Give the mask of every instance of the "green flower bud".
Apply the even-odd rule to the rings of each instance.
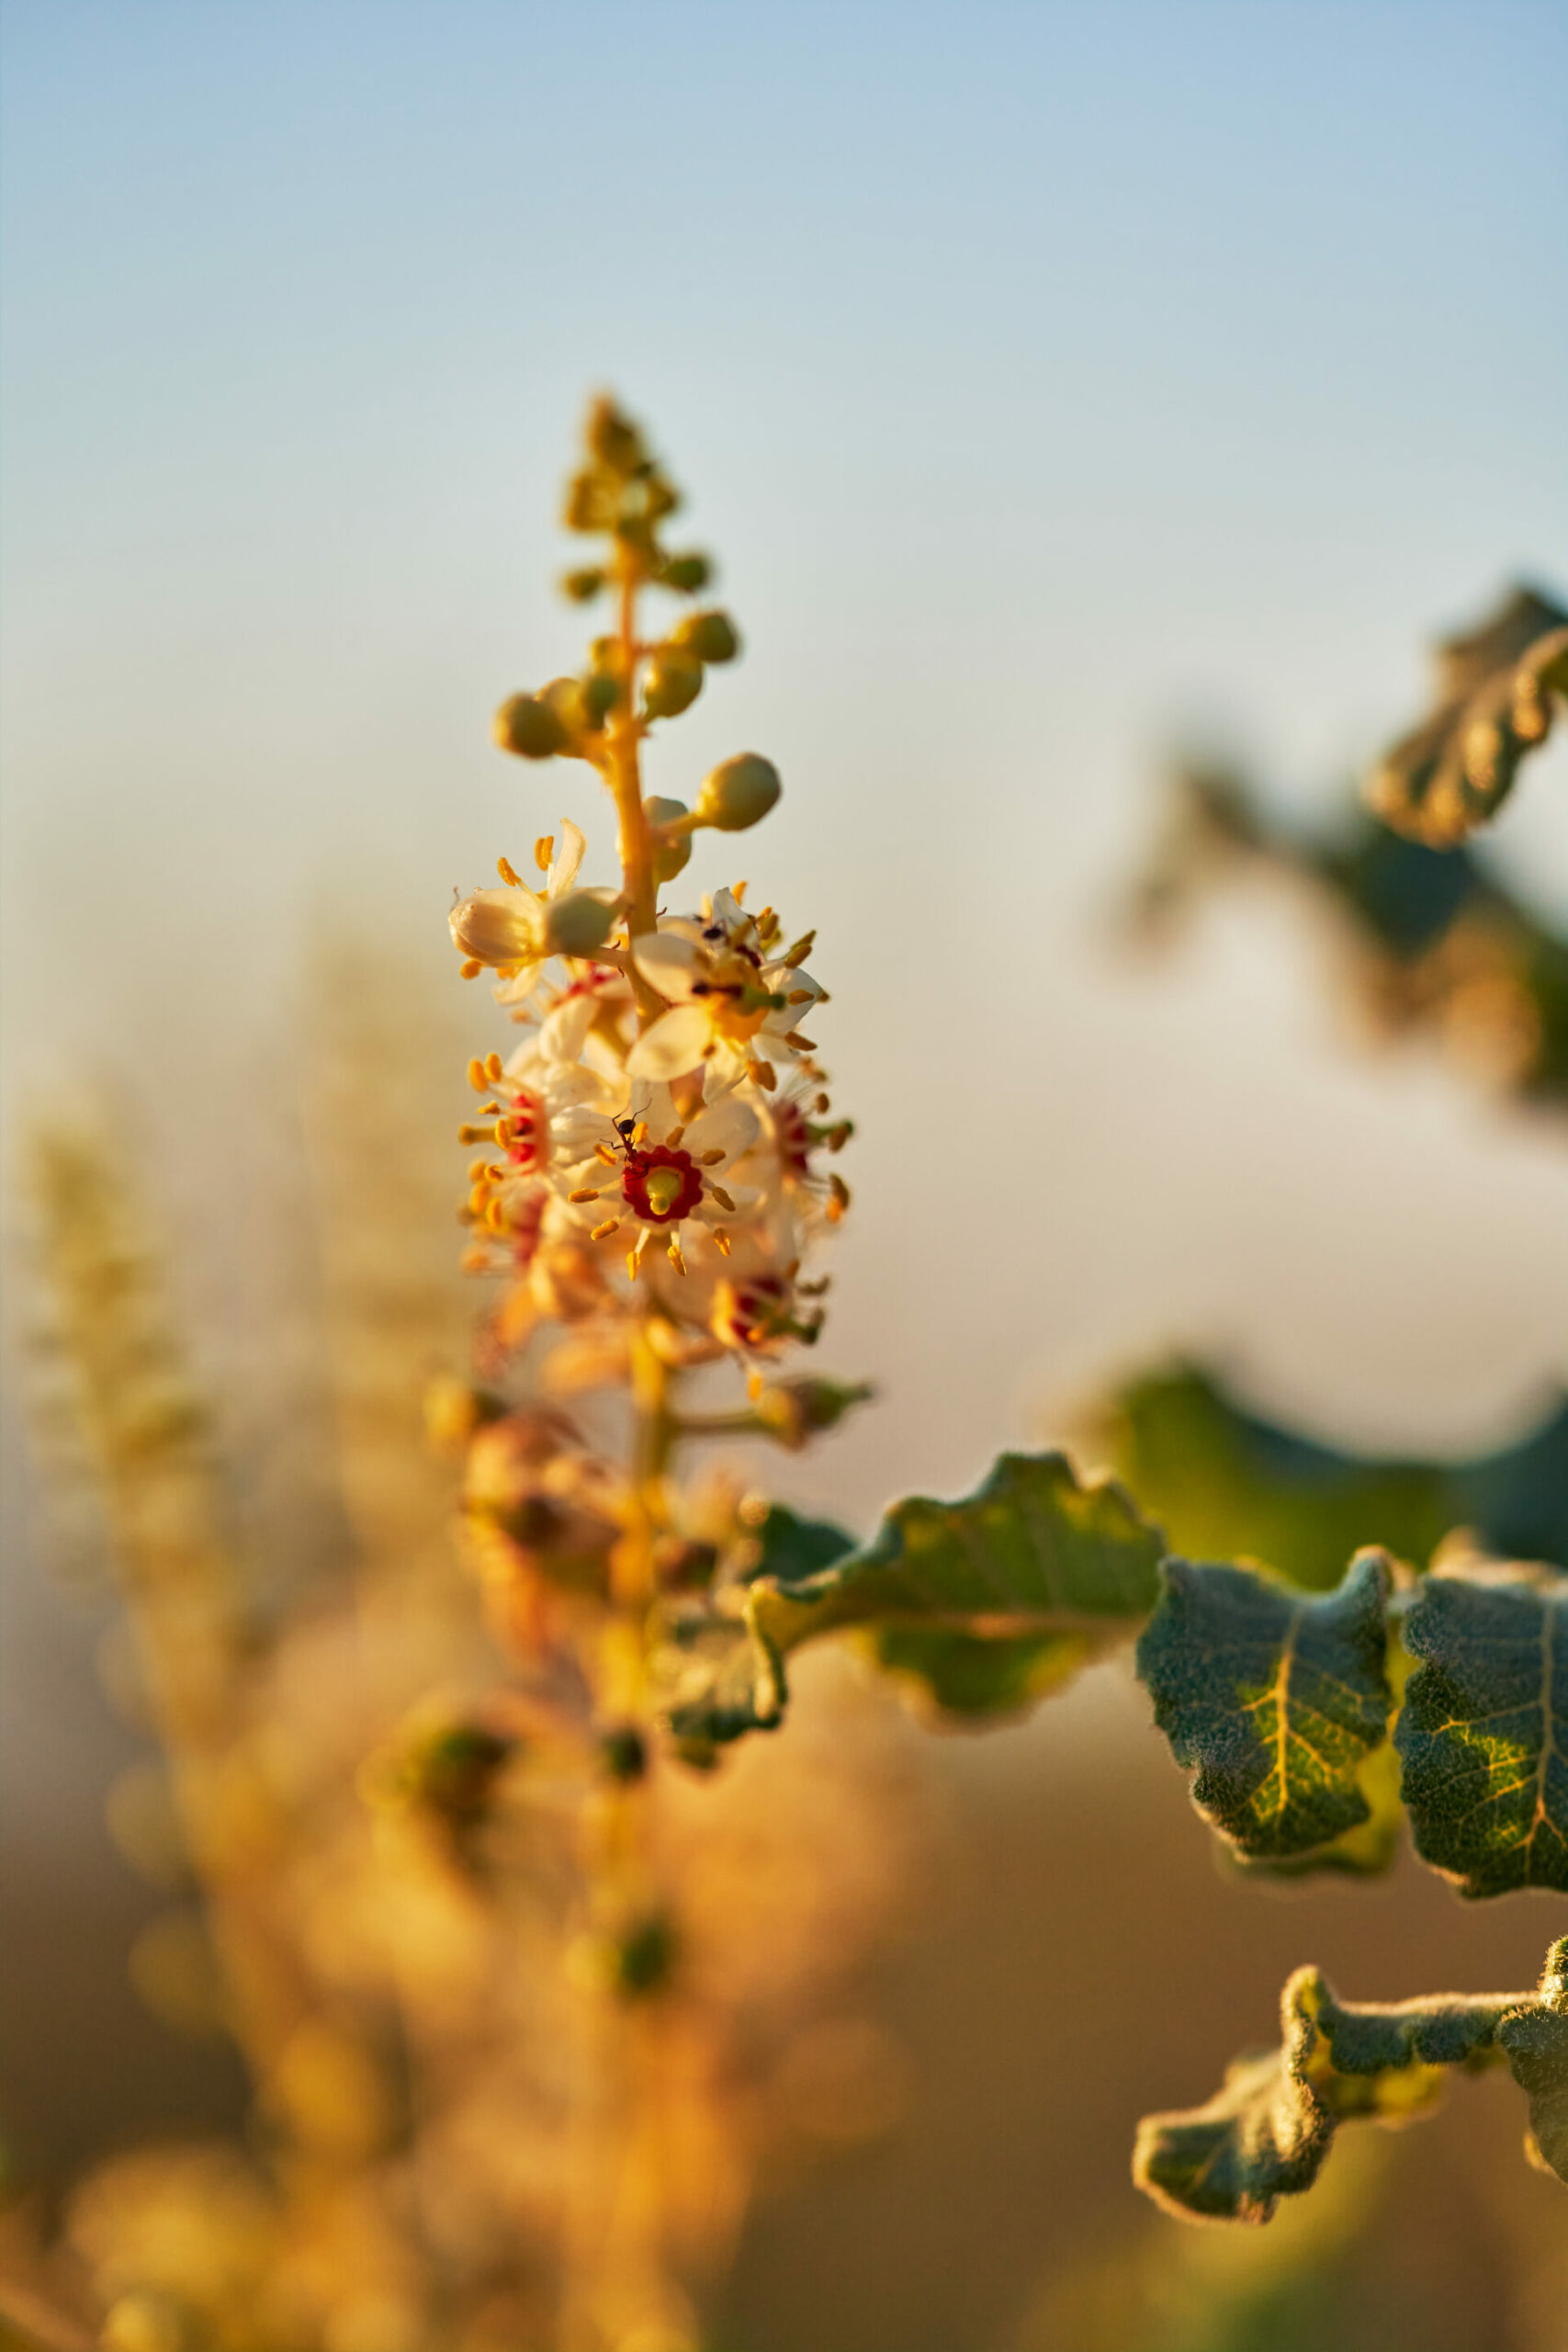
[[[656,1993],[669,1981],[677,1958],[677,1940],[672,1923],[664,1915],[655,1914],[631,1923],[615,1940],[613,1963],[615,1986],[624,1997],[634,1999]]]
[[[582,682],[570,676],[554,679],[541,689],[538,698],[554,716],[563,733],[563,749],[570,754],[581,756],[580,738],[592,730],[593,723],[585,695]]]
[[[612,1725],[600,1735],[600,1752],[605,1770],[612,1780],[624,1783],[636,1782],[643,1778],[647,1768],[647,1748],[642,1734],[635,1724]]]
[[[782,782],[773,763],[755,753],[738,754],[717,765],[705,780],[698,794],[694,812],[703,824],[726,831],[746,830],[765,816],[781,797]]]
[[[543,940],[549,952],[573,956],[588,956],[605,944],[615,921],[615,899],[611,892],[588,888],[574,890],[548,902],[544,922]]]
[[[739,650],[740,639],[729,616],[722,611],[715,609],[689,615],[681,620],[671,632],[669,642],[690,652],[705,664],[723,663],[734,659]]]
[[[606,671],[597,671],[582,683],[582,695],[590,727],[596,730],[602,726],[604,718],[621,699],[620,680]]]
[[[589,449],[596,459],[617,473],[631,476],[647,458],[639,429],[608,396],[600,396],[592,402],[586,422],[584,437]]]
[[[663,650],[654,655],[644,675],[643,700],[645,713],[651,718],[671,718],[685,710],[700,694],[704,680],[703,663],[693,655],[678,650]]]
[[[560,583],[563,594],[572,602],[582,604],[590,602],[601,593],[606,584],[606,574],[601,568],[592,567],[570,571],[563,575]]]
[[[546,699],[520,693],[504,701],[496,714],[493,729],[495,741],[503,750],[520,757],[540,761],[565,751],[570,736],[561,718]]]
[[[692,845],[690,836],[684,834],[655,843],[655,876],[660,883],[673,880],[689,862]],[[677,800],[650,795],[644,799],[643,807],[649,824],[656,831],[688,814],[685,805]]]
[[[565,527],[576,533],[590,534],[612,528],[618,507],[613,488],[597,469],[587,469],[574,476],[568,486],[563,503],[562,518]]]
[[[668,558],[656,575],[660,585],[684,594],[697,594],[707,584],[712,577],[711,560],[701,552],[691,551]]]

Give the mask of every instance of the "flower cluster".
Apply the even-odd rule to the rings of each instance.
[[[500,887],[476,891],[452,909],[449,926],[468,975],[494,971],[497,999],[524,1034],[513,1052],[469,1065],[481,1106],[463,1140],[485,1148],[469,1168],[470,1266],[507,1281],[494,1326],[500,1347],[515,1350],[542,1321],[586,1327],[593,1341],[568,1352],[582,1382],[625,1371],[630,1326],[642,1326],[668,1363],[684,1366],[732,1354],[753,1374],[791,1343],[816,1340],[826,1283],[805,1278],[810,1247],[848,1206],[848,1188],[828,1163],[852,1130],[834,1117],[809,1024],[828,996],[807,967],[814,934],[791,935],[773,906],[749,910],[744,882],[705,896],[693,910],[665,911],[657,894],[683,870],[697,830],[743,831],[778,800],[777,772],[757,753],[740,753],[710,773],[691,806],[641,795],[638,748],[653,725],[683,710],[703,688],[706,669],[739,651],[735,624],[717,609],[690,611],[657,642],[638,634],[637,592],[653,584],[691,597],[709,578],[706,558],[666,552],[656,527],[679,502],[632,424],[604,401],[590,413],[587,461],[568,492],[568,526],[609,537],[607,561],[567,575],[573,599],[615,594],[618,628],[592,644],[587,673],[510,699],[497,717],[497,741],[522,758],[576,757],[598,768],[617,806],[623,872],[618,888],[579,887],[585,836],[570,820],[536,843],[536,888],[502,858]]]

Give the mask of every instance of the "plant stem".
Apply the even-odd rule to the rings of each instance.
[[[634,559],[624,550],[620,554],[617,636],[620,649],[620,674],[624,700],[611,715],[606,730],[610,756],[608,779],[617,811],[628,942],[655,929],[657,881],[651,834],[642,802],[639,746],[644,727],[637,713],[637,683],[642,650],[637,637],[636,610],[638,582]],[[663,1011],[662,1001],[633,965],[630,975],[644,1028]]]

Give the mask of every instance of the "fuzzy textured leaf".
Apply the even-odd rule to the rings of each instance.
[[[1137,1645],[1137,1666],[1179,1765],[1196,1769],[1191,1796],[1205,1818],[1247,1861],[1361,1869],[1380,1867],[1388,1857],[1384,1839],[1353,1841],[1374,1815],[1363,1778],[1385,1739],[1393,1700],[1385,1671],[1391,1565],[1382,1551],[1363,1549],[1352,1561],[1337,1591],[1325,1596],[1307,1595],[1246,1567],[1168,1560],[1162,1566],[1160,1600]]]
[[[1516,589],[1489,620],[1472,633],[1447,640],[1438,649],[1438,704],[1432,715],[1389,751],[1368,780],[1367,797],[1377,816],[1397,831],[1433,847],[1450,847],[1494,815],[1512,787],[1521,760],[1549,735],[1557,697],[1568,693],[1568,612],[1529,589]]]
[[[1289,1978],[1281,1998],[1281,2047],[1268,2055],[1242,2057],[1228,2069],[1221,2090],[1200,2109],[1151,2115],[1140,2124],[1134,2159],[1134,2179],[1157,2202],[1180,2217],[1258,2222],[1269,2221],[1280,2197],[1303,2192],[1315,2180],[1340,2121],[1361,2119],[1397,2124],[1432,2107],[1450,2069],[1472,2072],[1506,2061],[1529,2098],[1533,2141],[1548,2168],[1568,2182],[1568,1938],[1552,1946],[1538,1994],[1434,1996],[1394,2005],[1341,2004],[1318,1969],[1304,1966]]]
[[[1017,1709],[1074,1670],[1089,1655],[1145,1615],[1155,1600],[1164,1538],[1115,1482],[1081,1482],[1065,1454],[1004,1454],[975,1494],[953,1504],[916,1496],[893,1507],[872,1542],[809,1577],[761,1577],[751,1589],[748,1612],[760,1636],[782,1655],[829,1631],[864,1627],[874,1633],[883,1664],[916,1677],[937,1707],[969,1715]]]
[[[1418,1591],[1403,1623],[1404,1645],[1421,1663],[1408,1681],[1394,1739],[1404,1761],[1402,1792],[1420,1857],[1476,1899],[1533,1885],[1568,1893],[1568,1577],[1544,1568],[1497,1566],[1430,1577]]]
[[[869,1633],[885,1667],[916,1679],[931,1705],[953,1719],[979,1719],[1021,1710],[1146,1615],[1156,1598],[1164,1537],[1113,1481],[1081,1482],[1064,1454],[1002,1455],[976,1493],[954,1504],[915,1497],[893,1507],[873,1541],[818,1566],[808,1561],[798,1521],[781,1529],[746,1580],[668,1618],[654,1665],[665,1719],[678,1739],[721,1742],[778,1722],[784,1702],[784,1659],[803,1643],[840,1630]]]

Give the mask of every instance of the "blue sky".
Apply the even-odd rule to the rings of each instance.
[[[1177,974],[1130,979],[1098,962],[1094,918],[1138,838],[1161,745],[1183,727],[1228,730],[1299,800],[1325,791],[1422,693],[1421,643],[1522,570],[1568,586],[1568,172],[1561,116],[1568,19],[1554,0],[1252,0],[1252,5],[668,6],[9,0],[5,46],[5,729],[12,1067],[18,1080],[96,1057],[141,1086],[164,1152],[195,1151],[196,1111],[275,1032],[304,929],[327,908],[400,904],[437,953],[447,896],[582,802],[584,784],[521,775],[488,745],[494,701],[571,658],[574,619],[550,601],[555,497],[584,390],[609,381],[650,422],[722,562],[750,653],[671,738],[652,781],[671,791],[742,745],[779,760],[786,802],[747,855],[793,920],[820,920],[865,1197],[882,1205],[845,1260],[845,1344],[899,1370],[941,1472],[961,1476],[1035,1392],[1196,1325],[1326,1397],[1352,1339],[1369,1398],[1420,1366],[1431,1411],[1458,1427],[1550,1369],[1540,1250],[1562,1225],[1555,1173],[1532,1134],[1499,1130],[1430,1070],[1352,1067],[1288,945],[1225,933]],[[1396,1306],[1458,1231],[1472,1402],[1433,1363],[1439,1306]],[[1568,899],[1562,774],[1512,817],[1501,855]],[[1324,1302],[1354,1234],[1379,1272],[1342,1322]],[[1495,1261],[1462,1208],[1483,1177],[1506,1206]],[[957,1214],[984,1228],[971,1263],[947,1246]],[[953,1398],[952,1361],[996,1358]]]

